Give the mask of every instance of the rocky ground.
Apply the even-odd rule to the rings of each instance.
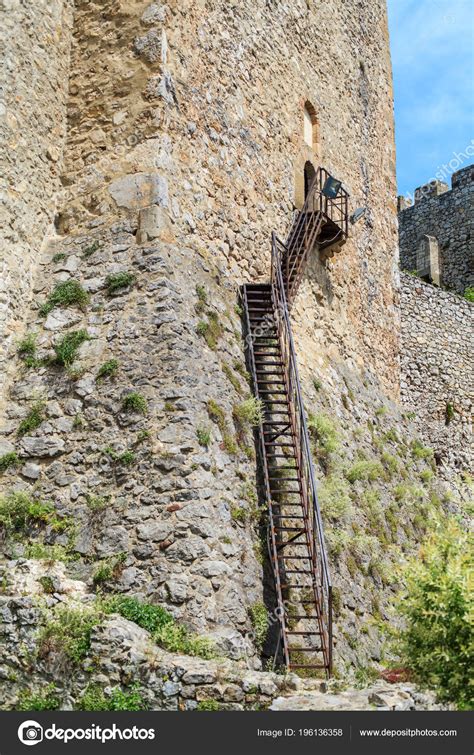
[[[207,659],[169,652],[158,646],[149,631],[115,613],[93,619],[87,649],[81,656],[76,645],[73,653],[64,635],[44,632],[45,621],[51,621],[51,611],[68,610],[76,623],[97,608],[97,598],[91,595],[83,582],[67,578],[63,565],[20,559],[5,566],[2,573],[3,592],[0,597],[1,635],[3,650],[0,672],[0,704],[3,709],[58,708],[69,710],[86,708],[102,709],[121,692],[121,705],[158,710],[312,710],[396,710],[441,709],[432,694],[422,693],[411,684],[401,683],[392,684],[379,680],[360,688],[350,687],[347,678],[326,682],[319,679],[302,679],[295,675],[253,670],[251,664],[222,657]]]

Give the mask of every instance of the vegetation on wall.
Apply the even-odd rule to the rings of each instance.
[[[63,282],[58,283],[48,297],[46,301],[40,308],[40,315],[45,316],[56,307],[65,307],[75,305],[84,310],[89,301],[89,294],[83,288],[79,282],[71,279]]]
[[[398,573],[405,587],[396,603],[397,611],[405,618],[405,626],[396,636],[395,649],[403,665],[410,669],[415,680],[423,686],[435,690],[440,700],[446,702],[455,702],[460,709],[471,709],[474,705],[474,686],[472,682],[472,607],[474,600],[474,590],[472,582],[472,572],[474,565],[472,557],[472,539],[456,522],[452,521],[431,535],[419,551]]]

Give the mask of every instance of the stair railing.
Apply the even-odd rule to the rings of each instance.
[[[286,296],[286,290],[281,261],[289,254],[285,245],[273,232],[272,237],[272,252],[271,283],[273,304],[276,322],[289,401],[290,414],[297,448],[298,474],[300,478],[309,550],[311,555],[313,574],[313,587],[325,662],[330,675],[332,664],[332,586],[325,543],[310,443],[298,371]]]
[[[281,635],[283,643],[283,653],[286,666],[289,666],[289,654],[286,630],[285,612],[279,568],[277,557],[277,546],[275,534],[275,524],[273,513],[272,500],[267,460],[264,442],[263,421],[260,420],[257,428],[258,440],[258,451],[262,474],[269,520],[268,534],[271,545],[269,552],[275,579],[275,587],[278,611],[278,616],[281,628]],[[249,344],[248,353],[248,364],[252,379],[254,396],[260,400],[254,351],[253,346]],[[243,290],[243,306],[245,318],[245,325],[247,338],[252,339],[252,334],[246,289],[244,285]]]
[[[333,240],[342,241],[346,239],[348,234],[348,193],[342,186],[336,197],[332,199],[325,196],[322,192],[325,183],[330,174],[325,168],[319,167],[307,194],[303,207],[295,216],[285,245],[286,253],[283,263],[284,267],[284,278],[286,285],[287,303],[291,307],[292,292],[295,288],[307,258],[315,243],[323,221],[330,221],[339,227],[340,231]],[[295,273],[295,279],[292,284],[291,280],[293,273]]]

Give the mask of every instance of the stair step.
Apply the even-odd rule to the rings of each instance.
[[[257,376],[258,374],[267,375],[277,375],[281,376],[285,374],[283,370],[262,370],[256,369]]]
[[[284,531],[301,532],[301,534],[305,534],[305,530],[298,527],[288,527],[276,526],[272,529],[274,529],[277,531]]]
[[[315,648],[292,647],[288,647],[288,651],[291,652],[307,652],[312,653],[323,652],[323,647]]]
[[[268,478],[270,481],[285,482],[291,481],[299,484],[300,480],[297,478],[276,477],[275,477],[269,476]]]
[[[288,584],[281,584],[281,589],[292,589],[290,590],[297,589],[302,589],[306,590],[311,589],[311,585],[305,584],[307,585],[299,585],[287,583]],[[315,601],[311,605],[315,606]],[[302,605],[302,603],[299,604]]]
[[[321,632],[309,631],[298,631],[288,630],[287,629],[286,634],[291,635],[306,635],[317,636],[321,636]],[[290,616],[291,620],[292,619],[296,617]]]
[[[299,664],[294,664],[290,663],[289,665],[289,669],[326,669],[327,667],[326,665],[322,664],[303,664],[305,665]]]
[[[301,496],[301,490],[289,490],[279,491],[275,489],[270,486],[270,491],[272,499],[273,498],[275,498],[280,495],[296,495]],[[284,505],[284,502],[280,502],[276,501],[274,502],[281,506]]]
[[[313,571],[311,570],[291,570],[285,569],[285,575],[288,574],[313,574]]]
[[[283,366],[284,364],[285,363],[279,360],[277,361],[269,361],[271,362],[261,360],[257,360],[257,362],[261,366],[266,366],[264,365],[272,366],[276,366],[278,365]],[[272,356],[266,352],[254,351],[254,356],[263,356],[265,357]]]
[[[295,519],[304,520],[307,518],[304,516],[299,516],[292,514],[272,514],[273,518],[276,519]]]

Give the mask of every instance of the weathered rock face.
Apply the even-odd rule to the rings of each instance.
[[[452,174],[452,188],[437,180],[415,190],[415,203],[407,208],[401,197],[399,216],[400,260],[403,270],[416,271],[423,275],[424,240],[428,237],[431,241],[431,267],[439,270],[438,280],[432,274],[431,279],[435,282],[462,295],[466,288],[474,284],[474,166],[470,165]]]
[[[125,567],[114,588],[142,595],[143,599],[171,603],[176,617],[183,617],[196,630],[249,630],[248,607],[261,600],[263,586],[257,529],[249,525],[255,515],[255,464],[244,444],[224,450],[224,423],[214,424],[209,414],[208,403],[215,400],[234,439],[232,410],[249,392],[240,340],[240,320],[234,309],[237,299],[226,275],[210,268],[187,250],[148,245],[137,246],[128,226],[116,226],[105,234],[65,239],[53,244],[43,260],[35,294],[39,302],[45,301],[52,277],[61,281],[71,255],[80,258],[80,267],[74,273],[91,296],[86,310],[53,308],[47,319],[32,310],[27,331],[38,333],[36,367],[22,370],[13,386],[2,432],[14,439],[21,420],[39,402],[45,403],[40,425],[4,448],[4,454],[15,447],[21,466],[8,470],[1,480],[4,491],[15,485],[51,499],[77,521],[75,548],[86,561],[126,553]],[[75,365],[69,369],[44,362],[65,335],[71,332],[69,314],[74,314],[74,332],[85,330],[90,338],[81,345]],[[219,351],[213,351],[196,331],[200,318],[195,309],[199,301],[195,286],[200,285],[212,302],[204,310],[219,317]],[[106,276],[129,271],[134,281],[111,294],[106,285]],[[138,392],[146,402],[146,414],[123,409],[127,394]],[[104,511],[95,516],[88,505],[92,495],[104,501]],[[99,366],[116,360],[116,375],[101,377]],[[55,327],[43,328],[54,315]],[[199,433],[210,437],[199,445]],[[250,428],[246,444],[254,444]]]
[[[2,167],[0,237],[0,406],[5,397],[5,390],[8,378],[9,353],[22,331],[24,315],[30,299],[34,274],[41,254],[44,237],[53,220],[62,167],[62,150],[66,129],[66,106],[72,24],[72,0],[40,0],[34,3],[22,3],[17,0],[7,0],[2,6],[2,55],[4,59],[0,83],[0,158]]]
[[[62,185],[55,222],[57,235],[47,240],[32,287],[34,303],[24,308],[26,344],[7,343],[11,369],[1,429],[2,494],[14,489],[53,506],[20,537],[9,537],[4,544],[5,560],[26,557],[23,568],[34,575],[37,563],[65,561],[65,578],[85,585],[86,603],[100,589],[163,604],[185,627],[213,638],[221,653],[237,661],[244,651],[253,670],[260,665],[249,610],[262,602],[265,543],[261,539],[252,431],[234,423],[234,407],[249,396],[237,287],[244,281],[269,278],[270,230],[284,235],[290,224],[296,188],[301,182],[305,159],[318,164],[319,156],[303,139],[303,107],[310,99],[320,121],[317,148],[322,161],[349,188],[353,204],[369,208],[340,253],[325,261],[313,254],[292,314],[308,411],[328,414],[339,440],[332,449],[316,449],[322,486],[322,502],[338,599],[335,638],[339,668],[379,660],[382,640],[372,617],[385,618],[395,586],[390,570],[402,551],[412,552],[433,510],[448,505],[432,480],[432,458],[413,456],[411,426],[386,396],[398,393],[398,313],[390,69],[384,2],[365,3],[236,3],[188,0],[168,3],[76,2]],[[125,620],[113,618],[97,634],[101,684],[120,682],[124,655],[148,640]],[[153,671],[175,661],[160,656],[156,664],[143,662],[143,683],[151,688],[152,704],[175,706],[182,673],[173,671],[167,688]],[[28,587],[7,594],[32,647],[35,617]],[[217,699],[237,706],[248,700],[243,685],[225,677],[232,687]],[[424,483],[416,489],[394,491],[406,477],[404,465]],[[56,304],[50,297],[60,283],[67,285]],[[16,629],[10,636],[10,661],[19,637]],[[25,687],[24,665],[11,671]],[[114,662],[107,657],[113,639],[119,647]],[[70,695],[76,697],[86,683],[81,676]],[[192,708],[198,694],[186,689]],[[32,277],[33,267],[25,256],[25,271]],[[38,665],[38,679],[50,673]]]
[[[91,630],[89,658],[63,671],[60,649],[54,654],[51,644],[43,644],[39,659],[37,638],[48,612],[58,607],[80,614],[94,609],[94,600],[84,583],[67,577],[62,566],[21,560],[9,563],[1,575],[5,588],[0,598],[0,635],[3,650],[0,668],[0,705],[2,709],[14,709],[22,704],[22,694],[54,697],[56,707],[67,710],[84,707],[87,694],[108,696],[117,688],[126,693],[136,689],[142,706],[152,710],[186,710],[205,709],[242,710],[246,709],[303,710],[379,709],[386,710],[440,709],[433,696],[419,691],[410,684],[390,684],[380,681],[365,689],[351,689],[342,681],[330,684],[314,679],[300,679],[294,674],[280,674],[253,670],[248,662],[236,662],[222,657],[208,660],[167,652],[156,645],[148,631],[115,613],[102,618]],[[27,671],[34,658],[35,673],[32,679]],[[51,589],[45,594],[41,586],[47,578]]]
[[[402,378],[401,382],[402,398],[414,415],[414,420],[420,433],[435,450],[439,461],[448,473],[472,470],[474,463],[474,450],[472,440],[473,401],[474,393],[474,366],[472,346],[468,336],[474,332],[474,305],[454,293],[441,290],[411,275],[402,272],[401,306],[402,340],[401,363]]]
[[[392,394],[398,391],[398,333],[395,261],[396,251],[395,189],[390,67],[384,1],[311,4],[301,0],[284,6],[260,2],[229,4],[220,0],[130,4],[107,0],[98,10],[95,4],[78,3],[75,19],[64,184],[68,187],[59,203],[58,228],[75,235],[87,225],[103,225],[124,213],[136,229],[137,210],[154,206],[155,228],[149,236],[188,249],[191,255],[217,261],[230,274],[233,284],[268,277],[271,229],[285,236],[306,160],[327,166],[344,184],[351,194],[351,211],[362,204],[369,208],[364,221],[353,227],[352,236],[340,253],[325,263],[315,258],[306,282],[319,280],[317,295],[301,294],[302,317],[317,319],[325,327],[321,349],[338,347],[339,356],[350,353],[359,366],[369,364]],[[303,106],[309,99],[319,121],[317,144],[311,149],[303,140]]]

